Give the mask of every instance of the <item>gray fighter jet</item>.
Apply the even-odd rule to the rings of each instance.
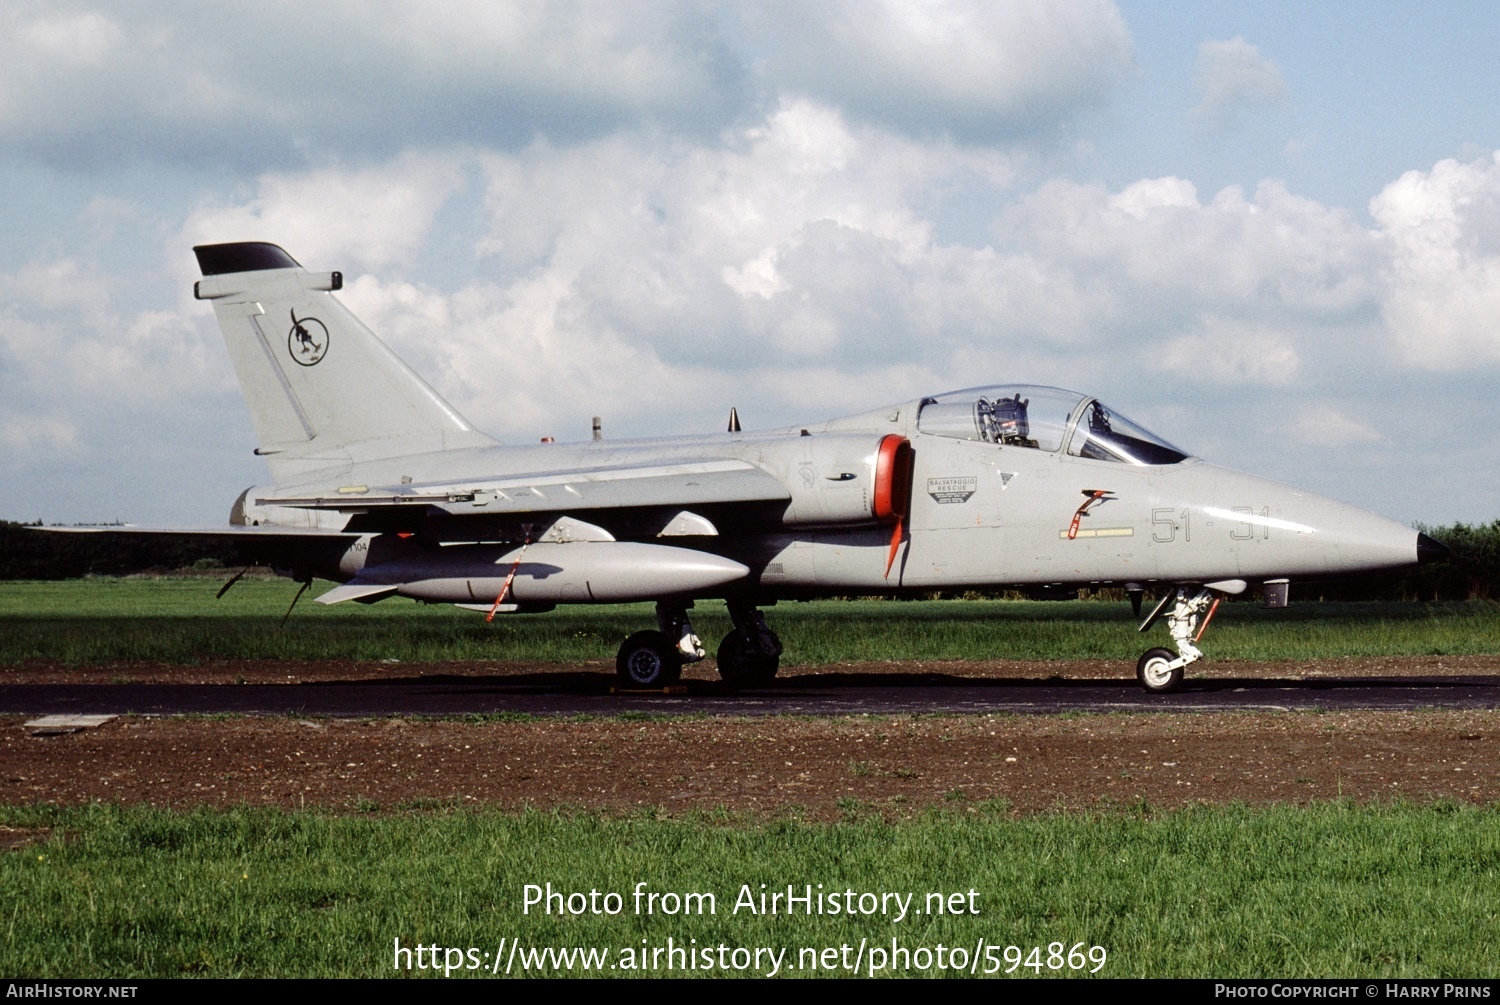
[[[236,242],[195,248],[203,276],[194,295],[214,305],[273,481],[246,490],[233,505],[227,531],[251,553],[307,585],[315,576],[341,583],[316,599],[326,604],[400,596],[472,608],[489,614],[546,610],[558,604],[655,601],[657,626],[632,634],[617,651],[618,675],[631,687],[661,687],[707,654],[688,617],[695,599],[723,598],[735,627],[716,648],[718,671],[730,683],[764,683],[776,674],[783,646],[759,610],[781,599],[836,594],[909,594],[943,589],[1123,587],[1137,603],[1148,586],[1164,596],[1141,630],[1165,616],[1175,648],[1151,648],[1138,660],[1138,679],[1150,692],[1172,691],[1201,654],[1194,644],[1218,600],[1259,583],[1272,607],[1286,604],[1288,581],[1395,568],[1443,556],[1447,549],[1426,535],[1360,509],[1209,464],[1180,450],[1089,395],[1049,387],[999,384],[904,401],[850,417],[762,432],[742,432],[733,416],[727,433],[642,440],[502,445],[475,429],[331,295],[343,285],[339,272],[309,272],[275,244]]]

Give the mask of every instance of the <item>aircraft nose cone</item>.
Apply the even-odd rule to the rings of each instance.
[[[1446,560],[1450,554],[1450,549],[1442,543],[1424,533],[1419,533],[1417,540],[1417,555],[1419,564],[1428,564]]]

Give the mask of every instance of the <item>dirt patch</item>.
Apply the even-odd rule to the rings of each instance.
[[[800,813],[823,819],[864,810],[900,815],[935,806],[956,809],[1000,799],[1019,814],[1053,809],[1203,803],[1300,803],[1330,799],[1492,802],[1500,795],[1500,710],[1478,711],[891,716],[456,721],[409,718],[366,720],[229,717],[123,717],[73,736],[30,737],[20,716],[0,716],[0,802],[74,804],[97,800],[177,806],[261,805],[390,810],[431,804],[681,812],[726,810],[749,815]],[[612,664],[453,663],[419,664],[348,661],[238,661],[186,666],[143,664],[79,667],[40,665],[0,668],[0,683],[295,683],[526,676],[590,690],[609,685]],[[1273,661],[1205,661],[1194,676],[1286,679],[1416,677],[1500,673],[1500,655]],[[1102,660],[1035,662],[992,660],[845,664],[789,668],[784,675],[946,676],[997,679],[1130,679],[1133,668]],[[688,667],[689,682],[717,679],[711,664]]]
[[[51,828],[16,828],[0,826],[0,850],[12,850],[32,844],[44,843],[47,839],[51,832]]]
[[[1229,802],[1298,804],[1338,798],[1488,803],[1500,796],[1500,711],[1139,714],[1036,716],[1004,715],[721,719],[453,720],[122,717],[93,730],[65,736],[29,737],[19,716],[0,717],[0,802],[75,804],[98,800],[183,807],[253,805],[365,810],[478,805],[681,813],[722,810],[752,816],[792,813],[827,819],[865,810],[900,816],[933,806],[961,811],[982,801],[1003,800],[1014,811]]]

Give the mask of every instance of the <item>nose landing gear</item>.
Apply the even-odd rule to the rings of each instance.
[[[1165,614],[1167,618],[1169,632],[1177,648],[1176,653],[1164,648],[1152,648],[1142,654],[1137,664],[1138,682],[1150,693],[1169,693],[1178,689],[1182,683],[1184,668],[1202,658],[1203,653],[1194,645],[1201,637],[1221,599],[1208,587],[1179,587],[1174,592],[1166,594],[1138,630],[1144,633]]]

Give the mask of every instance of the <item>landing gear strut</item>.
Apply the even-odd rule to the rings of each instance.
[[[617,673],[623,686],[633,688],[657,688],[675,683],[679,680],[683,664],[704,659],[706,652],[689,619],[686,609],[692,605],[662,603],[657,604],[658,630],[647,630],[634,633],[621,645],[617,655]]]
[[[752,605],[742,602],[729,601],[728,610],[735,627],[722,641],[717,650],[718,669],[723,680],[732,685],[758,686],[768,683],[776,676],[783,647],[778,637],[767,625],[763,614]]]
[[[1142,654],[1137,665],[1138,682],[1148,691],[1154,693],[1167,693],[1177,690],[1183,681],[1183,668],[1202,658],[1203,653],[1193,644],[1200,638],[1219,601],[1210,589],[1180,587],[1165,596],[1139,628],[1144,633],[1165,613],[1169,632],[1177,648],[1176,654],[1166,648],[1153,648]],[[1203,617],[1200,630],[1200,617],[1207,610],[1207,615]]]

